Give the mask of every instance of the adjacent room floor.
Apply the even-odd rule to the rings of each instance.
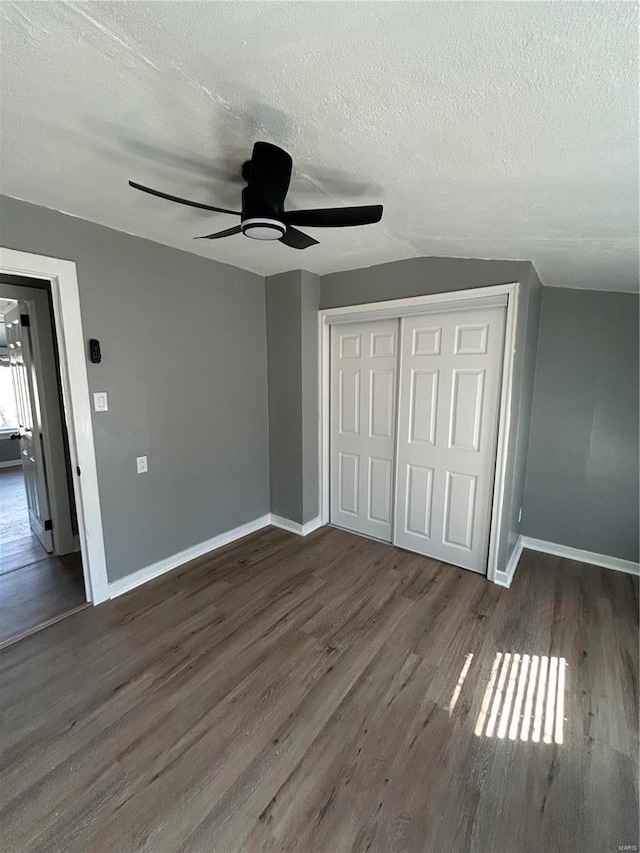
[[[4,574],[46,558],[47,553],[36,536],[32,532],[30,527],[22,469],[20,465],[0,470],[0,503],[2,510],[0,517],[0,575]]]
[[[81,557],[79,553],[58,557],[48,555],[30,528],[22,471],[20,467],[0,469],[0,646],[86,604]]]
[[[498,588],[477,575],[327,527],[304,539],[270,527],[118,599],[81,612],[1,651],[0,660],[4,758],[0,779],[0,850],[154,851],[337,853],[341,851],[471,851],[493,853],[614,851],[638,841],[637,787],[638,583],[632,576],[526,551],[511,590]]]

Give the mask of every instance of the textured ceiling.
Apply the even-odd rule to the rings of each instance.
[[[402,3],[1,2],[2,71],[0,83],[1,193],[265,274],[301,267],[322,273],[421,255],[532,259],[545,285],[622,290],[638,290],[638,202],[637,5],[633,3],[534,2]],[[295,162],[289,207],[384,202],[386,212],[380,225],[340,230],[308,229],[322,243],[302,252],[237,236],[213,244],[191,238],[236,224],[229,216],[200,212],[136,193],[126,185],[129,177],[174,194],[223,206],[238,206],[241,185],[224,179],[237,171],[257,138],[274,142],[290,150]]]

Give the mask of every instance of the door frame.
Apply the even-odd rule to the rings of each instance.
[[[510,449],[509,440],[519,293],[519,283],[514,282],[466,290],[429,294],[421,296],[319,310],[318,322],[319,371],[319,428],[318,443],[319,465],[319,495],[320,525],[329,524],[329,463],[330,459],[329,436],[330,390],[330,328],[333,324],[378,319],[399,318],[410,315],[452,311],[461,308],[479,308],[505,304],[505,332],[499,407],[494,486],[490,523],[487,579],[495,582],[500,537],[502,533],[508,461]]]
[[[75,262],[14,250],[0,246],[0,272],[30,278],[50,280],[54,315],[55,336],[59,351],[60,375],[75,497],[86,595],[88,601],[96,605],[109,599],[102,519],[85,349],[76,266]]]
[[[45,350],[52,357],[51,346],[55,347],[55,332],[50,310],[51,299],[47,290],[17,284],[1,285],[3,294],[9,293],[9,298],[25,305],[30,317],[32,355],[39,386],[38,396],[41,405],[42,437],[48,469],[51,473],[53,482],[48,481],[48,492],[50,517],[53,524],[55,553],[68,554],[79,549],[79,532],[73,532],[71,509],[68,496],[69,487],[66,461],[60,453],[62,449],[58,442],[64,441],[63,426],[64,417],[61,397],[59,391],[60,379],[55,358],[49,366],[45,354]],[[55,387],[47,388],[47,378],[54,377]]]
[[[46,406],[38,405],[42,400],[43,383],[40,360],[36,356],[36,319],[35,302],[30,304],[28,299],[16,301],[3,318],[9,347],[10,370],[18,414],[19,445],[22,459],[22,477],[25,488],[30,530],[37,538],[48,555],[54,553],[54,542],[53,531],[50,526],[57,527],[57,518],[54,512],[53,490],[48,481],[45,462],[48,458],[44,445],[48,430],[44,426]],[[20,342],[19,348],[15,349],[12,337],[17,330]],[[31,490],[35,492],[37,513],[33,510]],[[42,297],[47,298],[46,292],[41,291]],[[22,443],[26,436],[29,444]],[[9,288],[9,293],[16,292]]]

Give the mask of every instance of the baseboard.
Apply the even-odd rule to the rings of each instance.
[[[113,599],[184,564],[270,525],[301,536],[306,536],[323,525],[319,516],[303,525],[274,514],[267,514],[252,521],[182,551],[109,584],[109,598]],[[640,563],[574,548],[529,537],[519,536],[505,570],[495,572],[494,581],[497,585],[509,588],[511,584],[523,550],[528,549],[631,574],[640,575]],[[0,467],[9,467],[8,463],[0,463]]]
[[[287,531],[304,537],[322,526],[319,515],[303,525],[271,513],[270,520],[271,525]]]
[[[192,560],[204,555],[270,525],[271,521],[270,513],[259,518],[182,551],[113,582],[109,583],[109,598],[113,599]]]
[[[496,571],[494,577],[494,582],[498,585],[508,588],[510,587],[523,550],[523,537],[519,536],[506,568],[504,571]]]
[[[640,575],[640,563],[626,560],[619,558],[587,551],[567,546],[525,536],[521,537],[524,548],[545,553],[556,556],[636,575]]]
[[[132,590],[143,584],[195,559],[270,525],[280,528],[301,536],[305,536],[322,526],[319,516],[303,525],[273,514],[267,514],[259,518],[191,547],[115,581],[109,583],[109,598],[112,599]]]
[[[7,460],[0,463],[0,469],[12,467],[17,467],[22,465],[21,458],[16,460]]]

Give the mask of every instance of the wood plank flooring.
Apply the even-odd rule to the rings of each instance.
[[[87,609],[0,652],[3,761],[0,773],[0,850],[23,851],[261,853],[340,853],[346,851],[473,853],[602,853],[638,843],[637,779],[638,647],[638,583],[631,576],[525,551],[511,590],[499,589],[480,576],[326,527],[303,539],[273,528],[261,531],[101,607]]]
[[[79,552],[61,557],[52,556],[0,576],[0,647],[29,633],[82,607],[87,606],[82,567],[82,559]]]
[[[30,529],[22,472],[21,468],[0,469],[0,647],[86,605],[81,555],[76,553],[58,557],[47,553]]]
[[[30,528],[23,476],[21,465],[0,470],[0,575],[48,557],[46,551]]]

